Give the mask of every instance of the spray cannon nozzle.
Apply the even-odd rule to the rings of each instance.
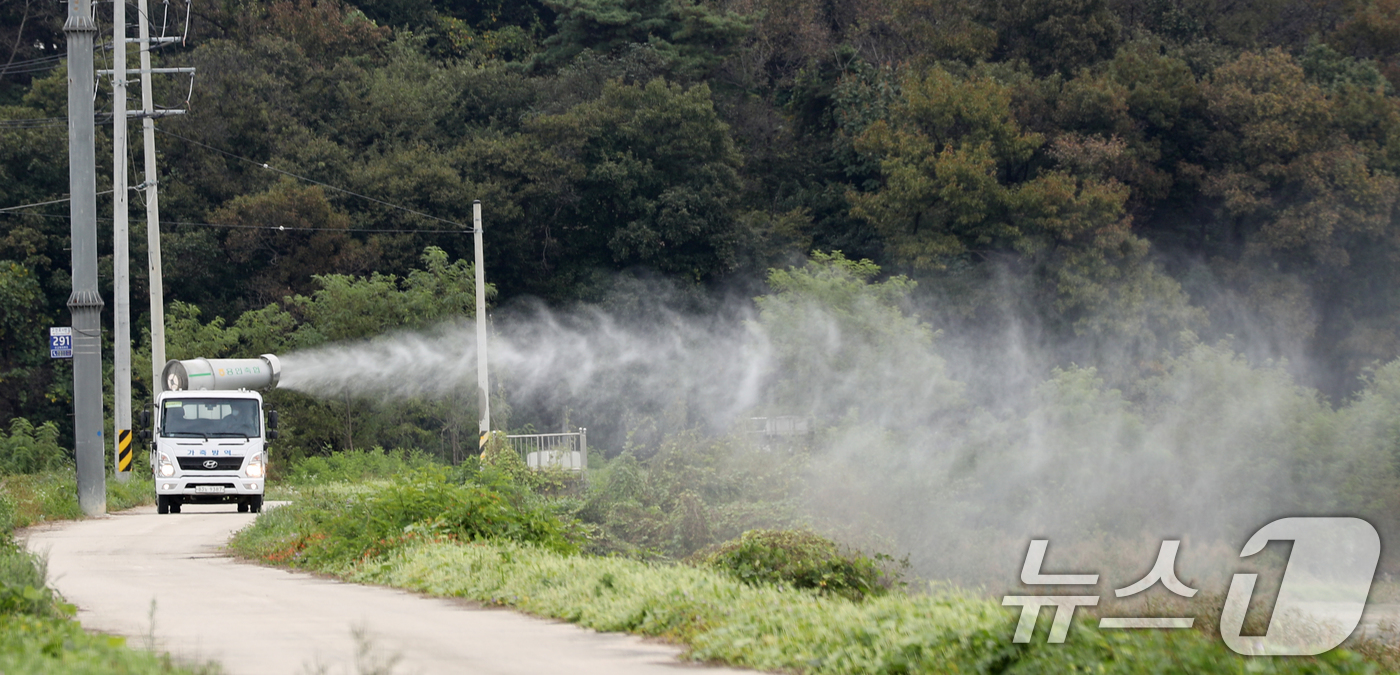
[[[161,373],[165,391],[204,390],[270,389],[276,386],[280,378],[281,368],[279,358],[272,354],[266,354],[254,359],[207,359],[169,360]]]

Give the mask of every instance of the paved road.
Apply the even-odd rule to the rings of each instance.
[[[356,666],[357,641],[351,632],[358,629],[372,642],[371,660],[401,657],[393,673],[437,673],[613,675],[679,675],[679,670],[698,668],[676,660],[677,648],[624,635],[602,634],[501,609],[483,609],[460,602],[427,598],[389,589],[340,583],[308,575],[235,562],[220,552],[229,535],[251,523],[254,515],[234,513],[234,506],[185,505],[181,515],[158,516],[151,506],[95,519],[41,526],[26,533],[30,549],[48,553],[51,583],[79,608],[78,618],[87,628],[127,636],[134,645],[144,645],[153,633],[156,647],[183,658],[219,662],[231,675],[370,672],[373,668]],[[704,667],[703,675],[750,672]]]

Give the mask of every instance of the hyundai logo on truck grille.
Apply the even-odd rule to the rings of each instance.
[[[219,464],[216,460],[205,460],[201,465],[206,469],[210,469],[210,470],[218,468]]]

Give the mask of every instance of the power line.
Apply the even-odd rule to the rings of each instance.
[[[63,54],[13,62],[10,67],[0,67],[0,77],[12,75],[36,73],[52,70],[60,66],[67,57]],[[95,53],[111,52],[112,48],[110,44],[104,43],[97,46]]]
[[[367,233],[455,234],[468,234],[471,230],[431,229],[362,229],[271,226],[173,221],[162,221],[162,225],[262,230],[283,232],[304,231],[326,231],[343,232],[348,234]],[[12,211],[21,207],[10,207],[6,209],[0,209],[0,215],[16,215],[68,219],[71,215],[30,213],[24,214]],[[26,207],[66,202],[67,198],[39,204],[26,205]],[[98,220],[111,221],[111,218],[99,217]],[[110,191],[98,194],[109,194]]]
[[[9,212],[18,210],[67,202],[71,200],[71,197],[65,197],[59,199],[36,203],[0,208],[0,212]],[[100,195],[112,194],[113,190],[109,190],[95,194]]]
[[[51,118],[30,118],[0,119],[0,128],[15,129],[22,129],[67,126],[68,117],[53,117]],[[112,115],[108,113],[94,114],[95,123],[103,123],[111,120]]]
[[[434,233],[463,234],[470,233],[470,230],[426,229],[357,229],[273,226],[247,225],[166,221],[164,224],[209,227],[218,227],[236,229],[247,229],[277,231],[331,231],[351,233],[365,232],[370,233]]]
[[[54,55],[16,61],[0,67],[0,77],[41,72],[51,70],[57,67],[67,58],[66,54],[56,54]],[[94,52],[110,52],[113,48],[112,43],[102,42],[94,46]],[[163,49],[173,43],[162,42],[151,46],[149,50],[154,51]],[[188,34],[189,7],[187,4],[187,13],[185,30]],[[99,19],[94,11],[93,18],[95,22]],[[184,38],[180,41],[183,45]]]
[[[180,139],[192,144],[200,146],[238,160],[284,175],[329,189],[373,202],[398,210],[459,227],[466,231],[470,229],[465,224],[435,216],[352,191],[296,174],[272,167],[268,164],[234,154],[221,149],[156,127],[157,132]]]
[[[51,66],[57,64],[67,57],[59,53],[54,55],[31,59],[20,60],[11,62],[12,67],[39,65],[47,65]]]
[[[50,218],[71,219],[70,215],[51,214],[31,213],[24,213],[13,211],[0,211],[0,215],[5,215],[31,217]],[[110,221],[112,218],[104,218],[100,217],[97,219]]]

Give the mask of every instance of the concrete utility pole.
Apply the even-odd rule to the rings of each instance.
[[[164,390],[161,374],[166,362],[163,305],[163,285],[160,249],[159,215],[154,130],[154,119],[155,114],[151,84],[150,29],[148,0],[140,0],[139,7],[140,64],[142,89],[145,183],[147,194],[147,223],[152,353],[152,373],[151,388],[152,400]]]
[[[96,195],[93,86],[94,82],[93,51],[96,28],[91,15],[91,0],[68,0],[68,15],[64,28],[67,43],[68,86],[72,291],[67,304],[73,316],[74,424],[78,502],[84,513],[91,516],[105,513],[105,445],[102,438],[103,414],[100,312],[104,304],[99,294],[97,276]]]
[[[115,479],[123,484],[130,479],[132,430],[131,425],[131,361],[129,275],[129,246],[127,152],[127,121],[126,98],[127,92],[126,25],[125,0],[114,0],[113,5],[113,195],[114,249],[114,423]]]
[[[487,363],[487,342],[483,256],[481,202],[477,199],[473,205],[475,265],[476,334],[478,378],[478,398],[480,415],[479,432],[479,450],[483,450],[490,433],[489,393]]]

